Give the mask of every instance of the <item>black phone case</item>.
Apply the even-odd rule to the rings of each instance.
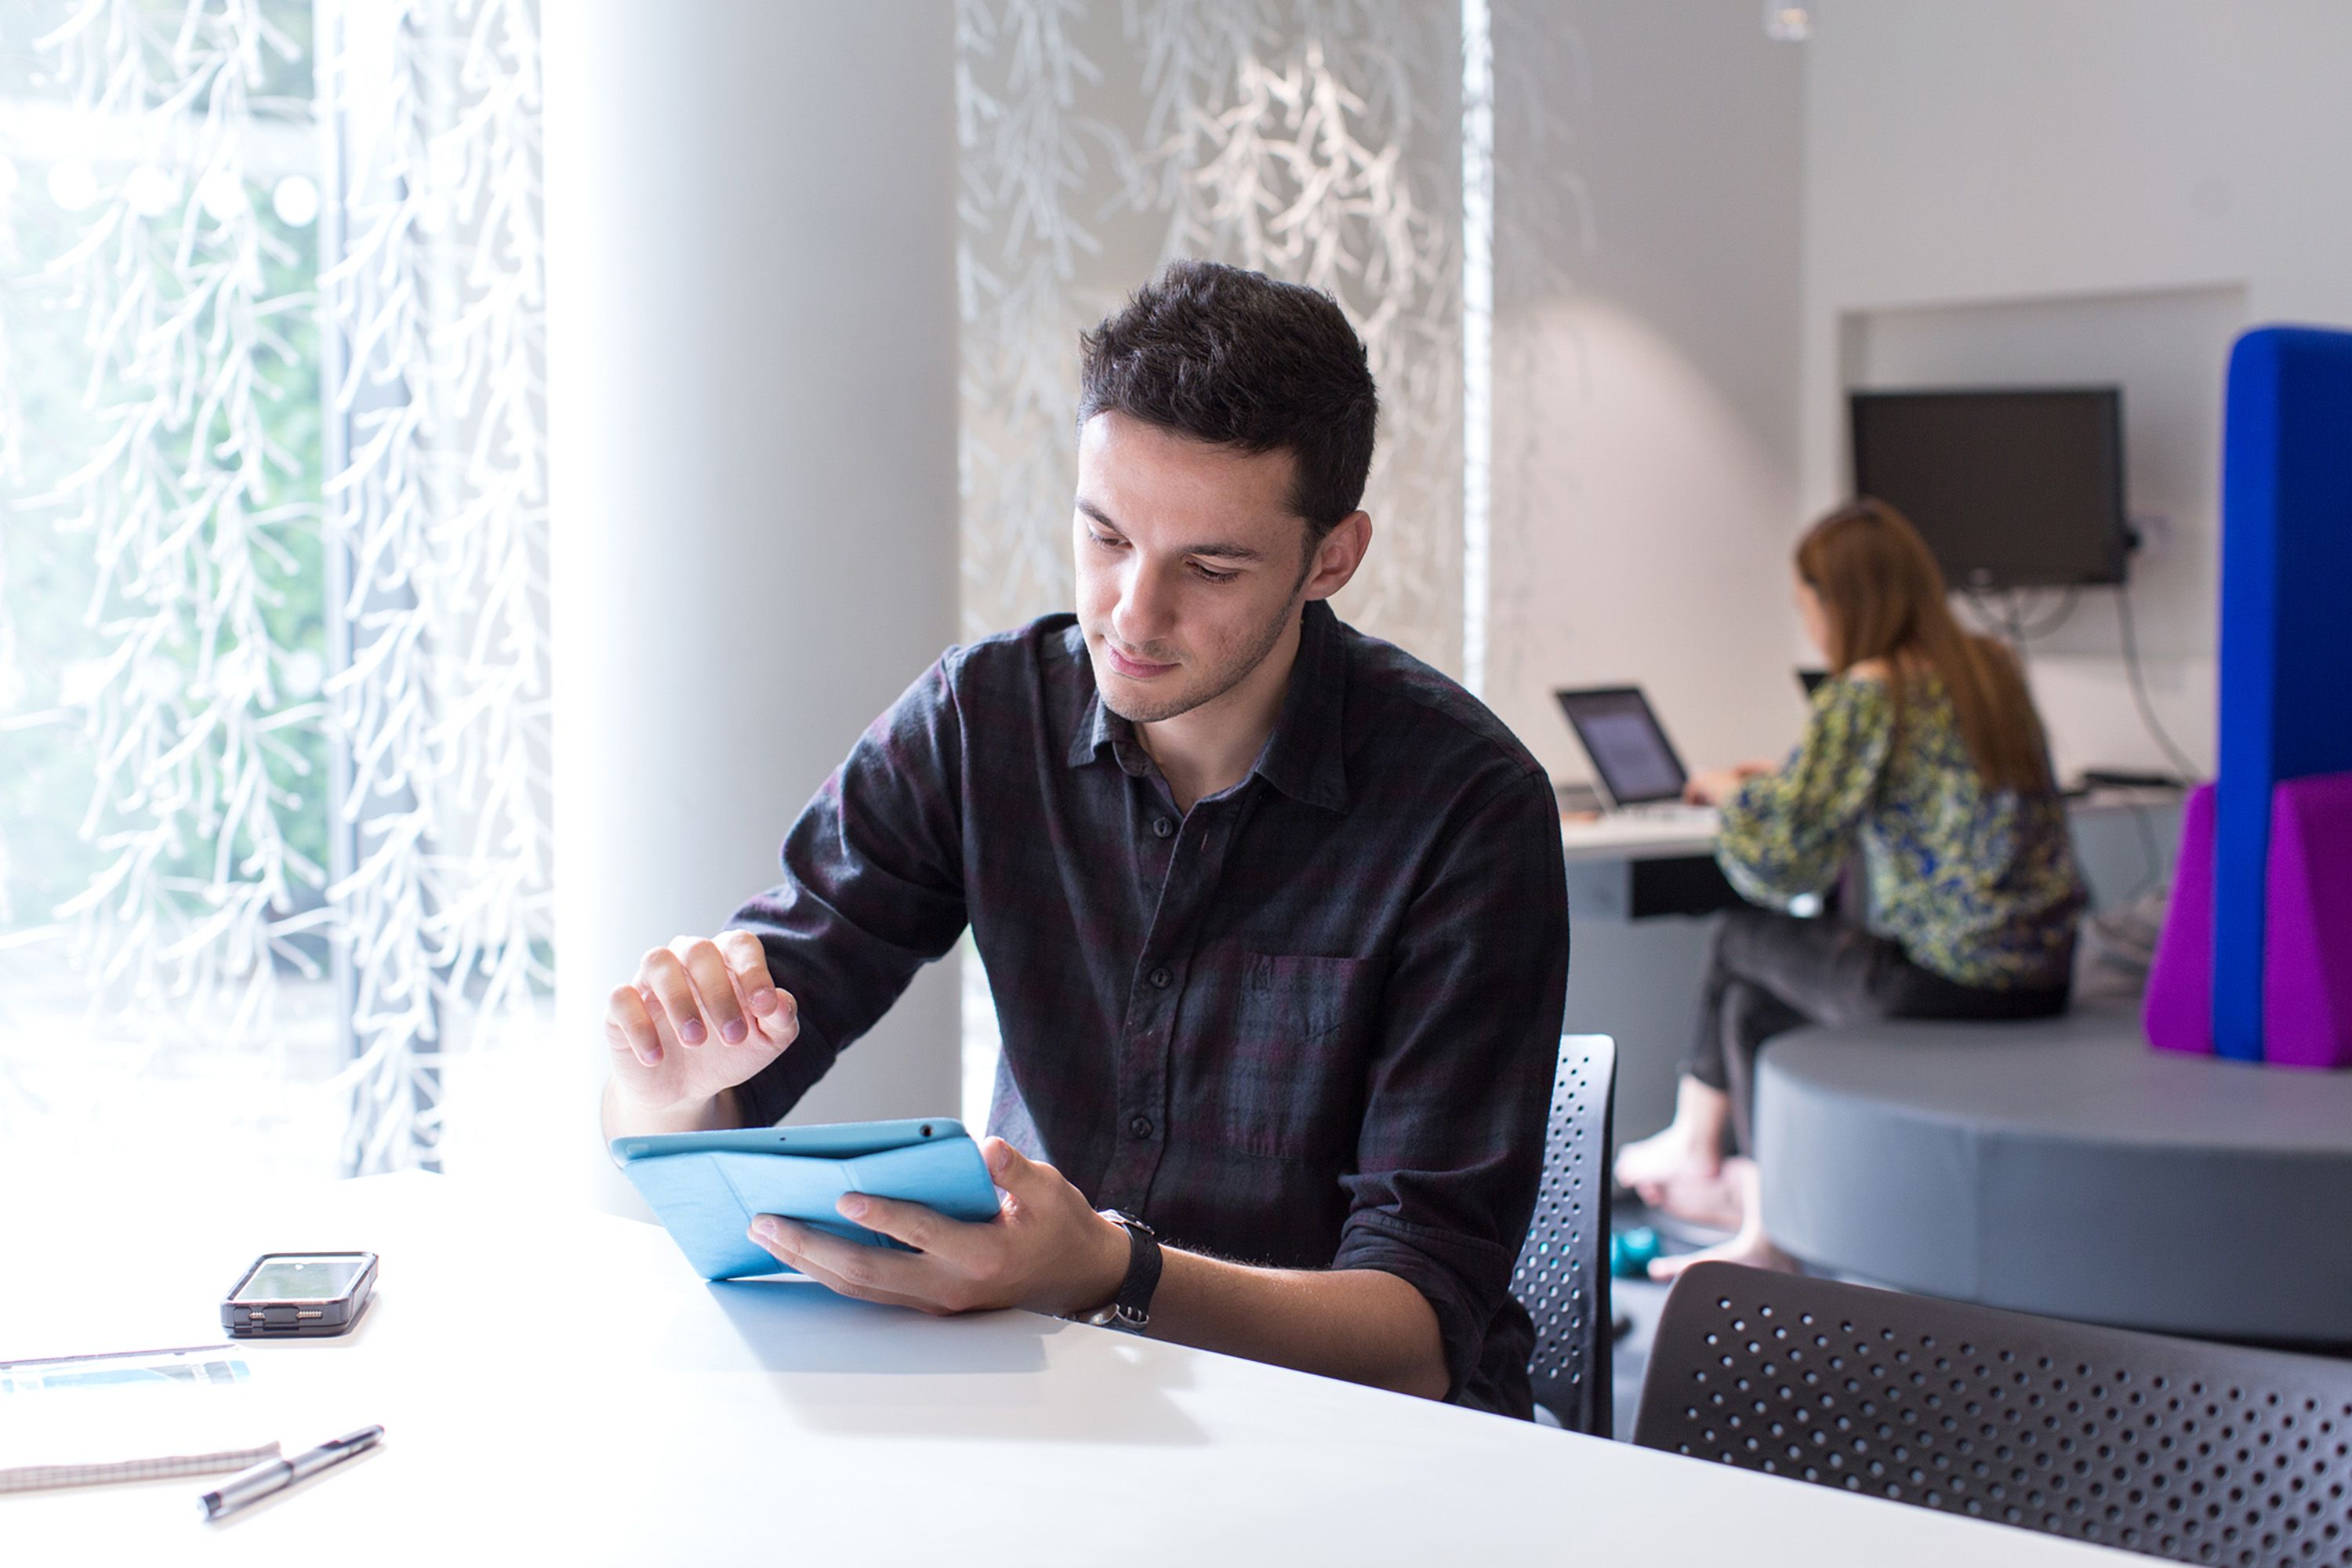
[[[378,1258],[373,1253],[318,1251],[263,1254],[255,1260],[225,1294],[221,1303],[222,1325],[231,1338],[332,1337],[348,1331],[358,1322],[372,1298],[378,1270]],[[305,1302],[287,1301],[259,1305],[235,1302],[234,1297],[263,1265],[273,1258],[287,1257],[363,1257],[367,1262],[344,1296]]]

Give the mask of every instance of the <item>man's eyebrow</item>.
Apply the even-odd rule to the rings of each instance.
[[[1213,542],[1189,545],[1178,552],[1182,555],[1209,557],[1245,563],[1257,562],[1265,558],[1265,552],[1255,547],[1236,542]],[[1111,517],[1093,501],[1082,496],[1076,500],[1076,510],[1105,527],[1118,530],[1118,526]]]

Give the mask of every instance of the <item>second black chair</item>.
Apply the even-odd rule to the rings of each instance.
[[[1636,1444],[2183,1562],[2240,1566],[2352,1563],[2352,1363],[2097,1327],[1719,1263],[1695,1265],[1675,1282],[1657,1330],[1634,1432]]]

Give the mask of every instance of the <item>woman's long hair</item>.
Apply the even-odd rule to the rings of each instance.
[[[1961,737],[1988,790],[2039,793],[2052,788],[2045,736],[2017,660],[2001,643],[1964,631],[1949,610],[1946,581],[1932,554],[1909,521],[1892,507],[1864,497],[1822,517],[1805,535],[1796,552],[1797,573],[1821,599],[1831,646],[1824,650],[1835,673],[1873,658],[1885,662],[1888,691],[1901,727],[1906,664],[1933,670],[1950,699]]]

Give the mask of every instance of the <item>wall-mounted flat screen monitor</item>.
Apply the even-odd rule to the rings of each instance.
[[[1855,492],[1888,502],[1916,526],[1953,587],[2000,588],[2121,583],[2125,575],[2127,531],[2124,500],[2120,389],[2114,387],[1855,393],[1850,394]]]

